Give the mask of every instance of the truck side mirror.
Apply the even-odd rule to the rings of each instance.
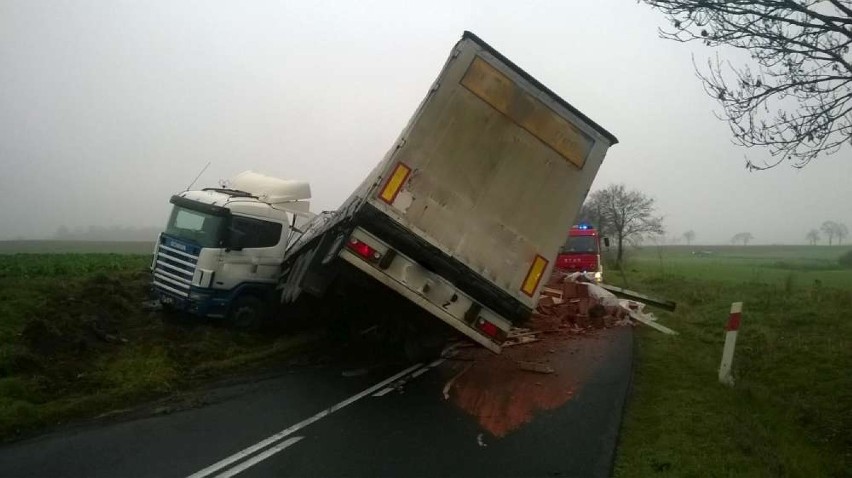
[[[608,248],[610,247],[610,241],[608,237],[605,237],[603,238],[605,247]]]

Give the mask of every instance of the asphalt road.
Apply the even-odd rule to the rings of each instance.
[[[294,367],[262,380],[206,390],[199,405],[171,413],[67,428],[0,448],[0,477],[83,476],[87,477],[330,476],[609,476],[632,371],[632,331],[628,326],[597,331],[593,336],[565,341],[548,349],[555,374],[511,370],[512,384],[508,387],[503,376],[488,373],[493,367],[474,368],[470,360],[449,360],[418,364],[382,363],[358,371],[343,363],[312,367]],[[489,386],[487,380],[499,380],[499,386]]]

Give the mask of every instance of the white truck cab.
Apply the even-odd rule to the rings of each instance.
[[[152,266],[154,292],[165,307],[210,317],[224,317],[230,315],[237,325],[251,326],[258,320],[259,310],[275,287],[284,255],[293,230],[313,217],[309,210],[310,188],[307,182],[282,180],[247,171],[235,177],[227,188],[211,188],[183,192],[172,197],[170,202],[174,205],[164,232],[160,234],[155,248]]]

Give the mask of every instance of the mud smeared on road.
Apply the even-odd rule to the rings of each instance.
[[[600,334],[600,329],[618,325],[629,326],[622,312],[602,305],[600,300],[590,297],[583,285],[565,280],[564,274],[552,278],[548,285],[551,290],[559,290],[559,299],[544,296],[529,322],[525,326],[530,330],[523,335],[534,334],[535,341],[503,348],[502,354],[496,355],[481,348],[463,348],[453,357],[454,361],[444,395],[456,406],[476,419],[480,426],[496,437],[501,438],[530,422],[538,414],[561,407],[575,396],[609,350],[611,342]]]
[[[538,342],[505,349],[501,355],[495,355],[487,351],[478,349],[466,349],[457,356],[449,380],[453,380],[448,395],[453,404],[475,418],[480,426],[496,437],[503,437],[533,420],[537,414],[560,407],[569,401],[582,387],[584,381],[594,370],[599,359],[606,353],[609,342],[592,332],[580,335],[575,331],[565,331],[549,332]],[[534,371],[522,367],[523,364],[542,364],[542,370],[552,369],[552,373]]]

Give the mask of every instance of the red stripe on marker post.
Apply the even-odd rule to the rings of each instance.
[[[726,327],[726,331],[738,331],[740,326],[741,316],[741,312],[730,312],[729,319]]]
[[[726,332],[722,358],[719,371],[719,381],[724,384],[731,386],[733,385],[733,377],[731,373],[731,369],[738,330],[740,326],[741,320],[742,302],[736,302],[731,305],[729,318],[725,328]]]

